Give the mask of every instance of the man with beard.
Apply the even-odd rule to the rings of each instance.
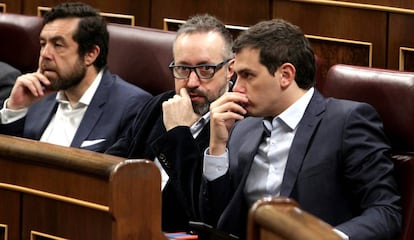
[[[0,133],[35,139],[45,142],[103,152],[114,143],[127,129],[131,125],[136,113],[152,96],[148,93],[112,74],[106,69],[109,37],[105,21],[95,9],[83,3],[64,3],[55,7],[44,16],[43,25],[40,35],[40,47],[39,66],[36,72],[23,75],[17,78],[11,94],[4,104],[0,112],[1,116]]]
[[[179,29],[173,47],[174,61],[169,65],[175,80],[175,91],[166,92],[153,98],[137,116],[134,124],[126,136],[120,139],[107,153],[129,158],[142,158],[154,160],[161,171],[162,177],[162,229],[167,232],[186,231],[190,230],[189,220],[198,220],[198,194],[202,171],[202,152],[208,146],[209,136],[209,107],[210,103],[229,90],[229,81],[233,74],[232,66],[233,62],[232,43],[232,36],[222,23],[214,17],[209,15],[196,15],[185,22]]]

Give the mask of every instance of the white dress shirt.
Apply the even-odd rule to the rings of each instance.
[[[247,179],[244,191],[247,200],[250,206],[256,201],[261,198],[268,195],[275,196],[279,196],[282,182],[290,149],[299,123],[303,116],[315,89],[312,88],[293,104],[288,108],[270,121],[265,119],[263,121],[265,132],[269,133],[264,135],[264,140],[259,146],[258,151],[255,156]]]
[[[40,141],[66,146],[70,146],[73,139],[87,109],[101,81],[103,73],[103,70],[101,70],[75,106],[71,106],[63,92],[59,91],[56,96],[56,100],[59,104],[57,110],[42,135]],[[17,110],[6,109],[6,100],[3,107],[0,111],[2,123],[10,123],[18,120],[26,116],[28,108]]]

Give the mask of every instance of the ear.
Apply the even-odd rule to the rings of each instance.
[[[290,63],[285,63],[280,66],[280,71],[276,71],[275,74],[280,74],[280,84],[282,88],[287,88],[291,83],[295,81],[296,71],[295,67]]]
[[[228,64],[228,69],[227,74],[226,78],[227,76],[227,80],[230,80],[234,73],[234,64],[235,60],[234,58],[230,60]]]
[[[92,65],[96,60],[100,53],[100,49],[99,46],[95,45],[94,46],[94,47],[85,54],[84,59],[85,64],[88,66]]]

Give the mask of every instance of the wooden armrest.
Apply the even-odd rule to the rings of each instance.
[[[258,200],[252,207],[249,213],[247,239],[252,240],[300,240],[304,239],[313,240],[311,239],[320,240],[336,240],[341,238],[332,230],[333,227],[312,215],[300,209],[298,205],[295,201],[288,198],[280,198],[269,197]]]

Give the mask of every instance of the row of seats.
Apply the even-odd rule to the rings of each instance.
[[[174,81],[168,66],[173,59],[172,54],[172,44],[176,35],[175,32],[161,30],[149,28],[110,23],[107,28],[110,34],[110,39],[108,61],[108,66],[111,71],[119,75],[126,80],[146,90],[154,95],[174,88]],[[0,15],[0,31],[2,37],[0,39],[0,60],[9,64],[15,67],[24,73],[35,71],[37,67],[40,46],[39,37],[42,25],[42,20],[40,17],[6,13]]]
[[[326,96],[367,102],[375,107],[383,119],[385,131],[389,137],[393,148],[393,158],[396,168],[397,179],[400,185],[403,203],[404,228],[400,239],[414,239],[414,177],[414,73],[345,65],[337,65],[330,68],[326,79],[322,79],[318,75],[316,87]],[[169,63],[173,60],[172,53],[172,44],[175,37],[174,32],[141,27],[116,24],[109,24],[110,42],[108,61],[109,69],[126,80],[144,89],[153,94],[157,94],[174,88],[174,80],[168,68]],[[14,66],[23,72],[36,71],[39,53],[39,37],[42,21],[40,17],[11,14],[0,14],[0,54],[0,60]]]

